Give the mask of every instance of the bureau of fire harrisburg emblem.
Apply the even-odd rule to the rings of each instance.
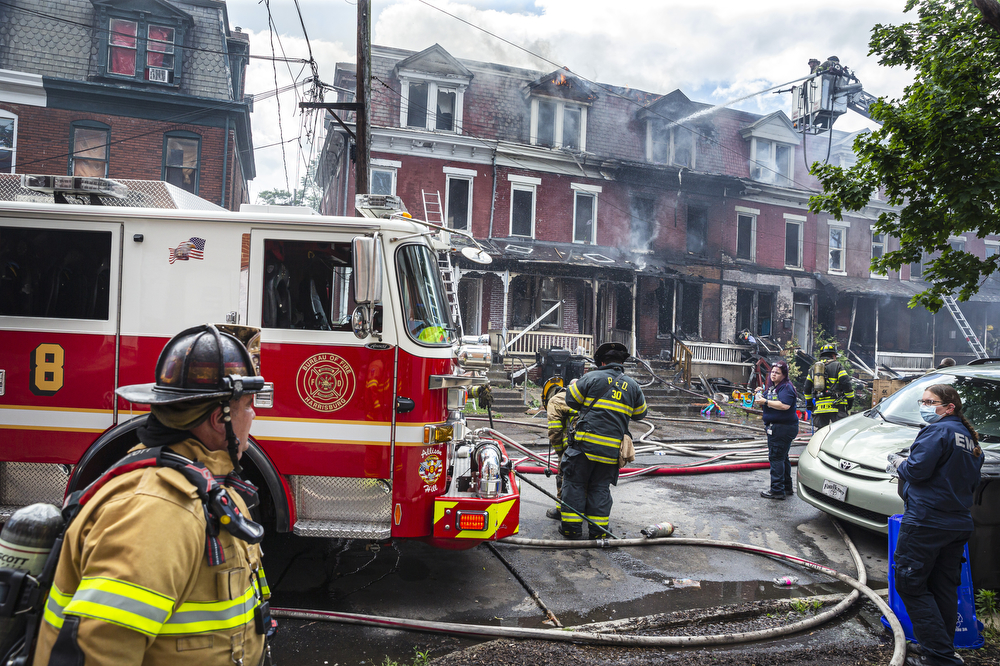
[[[354,394],[356,384],[354,371],[345,359],[333,353],[320,353],[309,357],[299,368],[296,379],[297,390],[303,402],[316,411],[329,412],[337,411],[347,404]]]

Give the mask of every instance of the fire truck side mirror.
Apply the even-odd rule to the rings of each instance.
[[[376,236],[358,236],[353,239],[352,255],[355,298],[356,304],[369,306],[381,302],[382,298],[382,256],[380,239]]]

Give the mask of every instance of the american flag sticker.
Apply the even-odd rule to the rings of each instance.
[[[185,261],[192,259],[203,260],[204,256],[205,239],[194,237],[182,242],[175,248],[168,248],[169,256],[169,263],[172,264],[176,261]]]

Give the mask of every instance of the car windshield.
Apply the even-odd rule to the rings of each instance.
[[[964,413],[978,433],[983,447],[992,450],[1000,450],[1000,383],[995,380],[957,375],[935,373],[914,380],[906,386],[882,402],[875,408],[884,419],[890,422],[916,426],[925,425],[920,416],[917,402],[927,387],[937,384],[950,384],[959,392],[962,400]]]

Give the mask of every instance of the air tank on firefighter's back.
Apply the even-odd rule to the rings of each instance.
[[[60,510],[51,504],[38,503],[21,508],[9,518],[0,533],[0,569],[13,569],[27,572],[31,577],[40,574],[55,541],[62,531],[64,523]],[[0,657],[6,658],[8,653],[23,636],[26,619],[24,615],[0,617]],[[5,584],[0,583],[0,606],[5,606],[10,591]]]

